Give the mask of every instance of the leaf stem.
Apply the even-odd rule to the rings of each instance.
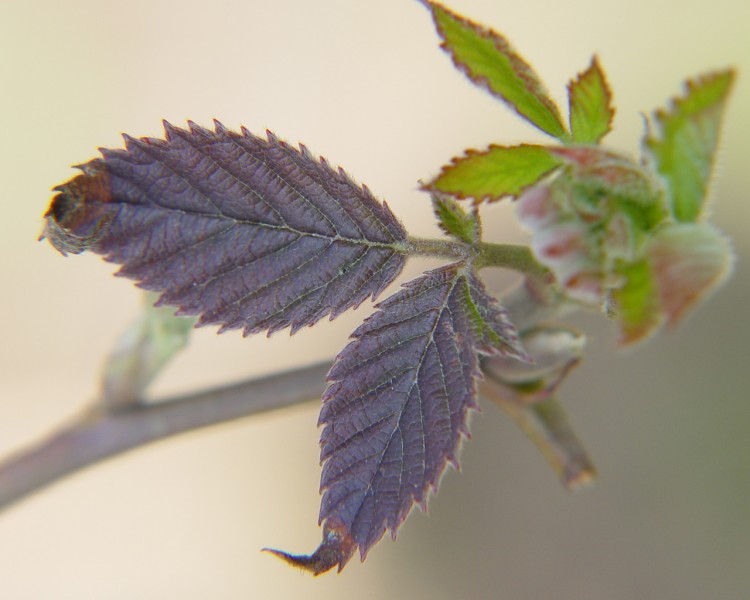
[[[528,246],[512,244],[501,244],[480,242],[478,254],[474,264],[477,269],[488,267],[498,267],[511,269],[535,277],[544,278],[550,272],[543,266],[537,262]]]
[[[482,395],[503,409],[527,437],[535,445],[558,476],[566,488],[572,490],[581,488],[593,482],[596,477],[596,471],[586,451],[577,437],[560,403],[554,395],[533,403],[524,402],[521,396],[486,373],[487,377],[479,384]]]
[[[420,256],[427,256],[454,259],[463,259],[467,258],[471,255],[472,247],[463,242],[453,240],[421,238],[410,236],[408,240],[409,245],[406,249],[408,254]]]
[[[412,255],[437,257],[462,260],[474,256],[474,268],[497,267],[511,269],[533,277],[545,278],[549,272],[546,268],[536,261],[529,247],[524,245],[480,242],[476,247],[459,241],[413,237],[409,237],[405,252]]]

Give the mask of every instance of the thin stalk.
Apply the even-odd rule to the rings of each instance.
[[[596,471],[587,453],[575,433],[559,401],[552,395],[535,403],[524,402],[523,398],[508,386],[502,384],[488,374],[480,386],[480,393],[505,411],[531,442],[535,445],[568,490],[579,489],[592,483],[596,476]]]

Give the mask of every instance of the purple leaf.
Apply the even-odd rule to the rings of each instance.
[[[447,464],[457,465],[457,452],[462,436],[468,435],[467,420],[469,409],[476,408],[477,381],[480,376],[479,352],[527,358],[503,309],[487,291],[466,262],[444,266],[406,284],[403,289],[378,305],[379,311],[368,318],[353,334],[353,341],[342,351],[328,375],[331,383],[325,394],[319,422],[325,426],[321,439],[321,460],[325,462],[321,479],[322,499],[320,519],[324,524],[324,542],[312,556],[296,556],[274,551],[291,563],[318,573],[338,565],[341,570],[358,547],[363,558],[388,528],[394,536],[415,503],[425,510],[429,492],[435,489]]]
[[[179,306],[181,314],[201,315],[198,325],[221,324],[221,330],[243,327],[245,335],[291,327],[292,333],[328,315],[332,318],[378,294],[401,273],[407,247],[405,230],[387,207],[340,169],[335,171],[324,159],[317,159],[302,145],[298,151],[269,133],[266,141],[243,129],[241,133],[229,131],[216,121],[214,132],[191,123],[188,131],[165,123],[166,140],[125,138],[126,150],[101,149],[102,157],[79,167],[83,173],[55,189],[60,192],[53,200],[47,215],[46,236],[63,253],[90,249],[123,266],[117,274],[137,280],[142,288],[162,292],[159,303]]]

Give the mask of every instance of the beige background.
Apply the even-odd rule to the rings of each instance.
[[[504,31],[537,69],[561,103],[566,81],[597,51],[615,90],[618,112],[612,146],[635,153],[643,129],[639,111],[653,109],[678,91],[682,78],[715,67],[737,65],[741,73],[726,123],[714,210],[716,222],[734,238],[739,259],[734,279],[683,328],[634,353],[615,353],[609,328],[596,317],[576,320],[592,334],[591,354],[563,392],[570,411],[602,474],[597,487],[574,496],[564,491],[530,445],[492,405],[473,420],[473,440],[464,447],[461,473],[448,473],[427,517],[414,513],[395,543],[381,542],[363,567],[355,559],[342,575],[311,579],[258,552],[267,545],[308,552],[319,543],[316,404],[198,432],[133,452],[64,481],[0,515],[0,599],[368,598],[746,599],[750,580],[750,406],[748,400],[748,257],[750,122],[750,9],[744,0],[537,1],[453,0],[453,8]],[[464,80],[439,50],[426,12],[415,0],[217,1],[5,1],[0,2],[0,170],[2,174],[0,253],[2,336],[0,347],[0,451],[3,455],[43,434],[78,410],[95,394],[98,369],[115,336],[137,314],[138,294],[128,282],[110,276],[113,269],[92,255],[65,259],[36,239],[52,186],[72,176],[71,164],[92,159],[98,146],[120,146],[119,132],[160,136],[162,117],[176,124],[220,118],[227,126],[272,130],[336,161],[385,199],[415,235],[434,234],[427,199],[415,186],[463,148],[544,138]],[[202,330],[157,386],[159,393],[193,388],[334,356],[366,308],[295,336],[249,339]],[[523,240],[506,207],[495,206],[484,213],[488,239]],[[501,273],[490,274],[495,287],[508,282]],[[407,276],[428,266],[414,261]]]

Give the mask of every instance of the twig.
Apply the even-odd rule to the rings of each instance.
[[[0,464],[0,510],[66,476],[97,462],[146,444],[192,430],[312,400],[322,394],[330,361],[326,361],[311,366],[166,400],[158,403],[133,405],[121,410],[107,411],[96,408],[87,410],[70,424],[43,441],[11,456]]]
[[[106,379],[101,397],[76,418],[49,437],[14,454],[0,463],[0,511],[28,495],[88,466],[137,447],[185,432],[300,403],[320,397],[325,389],[325,377],[330,366],[330,360],[310,366],[148,404],[136,396],[126,402],[104,402],[108,388]],[[529,276],[524,283],[504,298],[504,303],[521,331],[544,319],[557,317],[568,308],[552,296],[548,286],[541,280]],[[126,378],[143,376],[143,365],[137,361],[115,362],[115,369],[107,372]],[[126,389],[138,395],[150,379],[149,375]],[[156,352],[160,365],[183,346],[179,344],[167,352],[167,358]],[[137,356],[143,345],[135,344],[132,349],[126,344]],[[153,332],[145,332],[152,342]],[[543,430],[550,425],[539,422]]]

